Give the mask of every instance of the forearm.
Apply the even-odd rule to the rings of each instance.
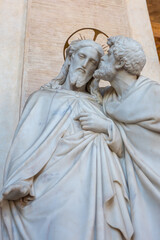
[[[108,135],[107,143],[111,150],[116,153],[119,157],[122,157],[123,149],[123,143],[120,132],[118,128],[115,123],[111,120],[110,119],[110,124],[108,124],[108,128],[107,132],[108,131],[107,135]]]

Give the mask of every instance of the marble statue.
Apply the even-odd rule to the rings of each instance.
[[[5,240],[89,240],[130,240],[133,234],[133,227],[130,219],[128,191],[125,177],[119,159],[122,155],[122,139],[117,125],[103,113],[102,106],[98,103],[101,95],[95,91],[91,83],[93,74],[97,68],[103,53],[102,47],[98,44],[90,40],[81,40],[72,42],[66,52],[66,59],[58,77],[30,96],[25,106],[19,123],[17,127],[10,151],[6,163],[4,174],[4,184],[1,194],[0,239]],[[87,131],[86,119],[90,121],[90,117],[96,119],[98,128]],[[132,164],[130,158],[128,164]],[[106,124],[101,126],[102,121]],[[88,124],[92,127],[92,122]]]
[[[134,231],[133,240],[160,240],[160,146],[160,84],[140,75],[146,61],[144,52],[140,44],[136,40],[121,36],[116,36],[108,39],[109,50],[107,55],[103,56],[99,65],[99,69],[95,71],[94,78],[101,79],[108,81],[111,86],[100,90],[103,96],[103,109],[106,116],[112,120],[119,130],[123,144],[122,143],[123,154],[120,160],[125,177],[129,192],[130,208],[130,213]],[[97,125],[96,117],[91,116],[87,113],[81,113],[79,117],[80,119],[85,116],[85,123],[82,121],[82,125],[87,131],[96,129]],[[100,120],[100,116],[98,116],[98,124],[106,125],[104,119]]]

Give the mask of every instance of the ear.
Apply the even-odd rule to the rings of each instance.
[[[119,70],[123,68],[124,64],[125,64],[123,60],[119,60],[121,61],[117,61],[115,65],[116,70]]]

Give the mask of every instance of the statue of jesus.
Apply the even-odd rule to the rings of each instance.
[[[66,59],[60,73],[57,78],[30,96],[23,111],[20,121],[16,130],[13,142],[8,157],[5,168],[4,179],[4,186],[2,190],[1,211],[1,239],[10,240],[35,240],[39,239],[56,240],[112,240],[131,239],[133,231],[128,210],[128,198],[125,180],[118,158],[121,154],[121,138],[115,125],[112,126],[112,121],[103,114],[101,105],[99,105],[95,97],[88,92],[87,86],[92,79],[93,73],[97,68],[103,53],[102,47],[90,39],[72,42],[66,52]],[[97,131],[87,131],[82,128],[81,122],[77,120],[77,116],[82,112],[95,114],[106,120],[106,125],[97,127]]]

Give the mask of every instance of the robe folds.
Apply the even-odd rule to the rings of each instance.
[[[124,154],[122,164],[128,185],[131,211],[131,217],[134,231],[133,240],[160,240],[160,86],[158,83],[144,77],[140,76],[137,80],[121,99],[118,98],[113,88],[111,87],[107,90],[103,100],[104,111],[107,116],[113,119],[121,134],[124,145]]]
[[[82,130],[80,122],[75,119],[78,114],[82,112],[87,112],[96,113],[103,117],[102,109],[90,94],[71,91],[60,89],[44,89],[36,92],[29,98],[23,112],[15,134],[14,138],[6,163],[4,175],[4,185],[1,194],[9,187],[17,183],[30,182],[30,191],[29,195],[20,200],[14,201],[3,200],[1,206],[1,239],[4,240],[70,240],[119,240],[123,239],[128,240],[132,238],[133,230],[128,209],[128,194],[124,176],[117,154],[119,155],[121,151],[119,145],[120,139],[117,128],[114,124],[108,135]]]

